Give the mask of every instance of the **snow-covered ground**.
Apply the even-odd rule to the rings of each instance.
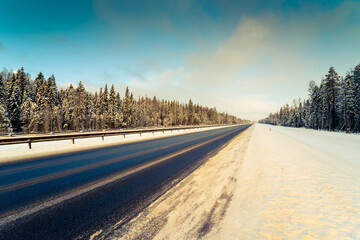
[[[360,136],[301,129],[278,127],[257,124],[236,138],[216,155],[157,200],[130,222],[120,228],[115,227],[110,239],[139,239],[143,238],[166,239],[328,239],[360,239]]]
[[[72,140],[65,140],[44,142],[32,143],[32,149],[28,149],[28,144],[0,145],[0,163],[5,162],[19,160],[27,158],[43,156],[51,154],[74,151],[83,150],[91,148],[108,146],[131,142],[147,140],[157,138],[172,136],[208,130],[223,127],[225,126],[220,126],[218,127],[214,127],[195,129],[191,129],[176,131],[178,130],[170,131],[149,133],[142,133],[141,136],[138,134],[128,134],[125,138],[121,135],[117,136],[108,136],[104,138],[104,141],[102,141],[101,137],[93,138],[75,139],[75,144],[72,144]]]

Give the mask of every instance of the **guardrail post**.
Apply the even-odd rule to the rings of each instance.
[[[123,134],[123,138],[125,138],[125,134]]]
[[[75,139],[73,137],[72,139],[72,144],[76,143],[75,142]]]
[[[140,131],[139,135],[141,136],[142,134]]]
[[[104,134],[101,136],[102,140],[103,142],[104,140]]]
[[[164,130],[162,131],[163,133],[164,135]]]
[[[28,148],[31,149],[31,139],[28,139]]]

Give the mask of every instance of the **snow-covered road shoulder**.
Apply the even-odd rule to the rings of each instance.
[[[238,174],[238,184],[231,204],[220,236],[224,239],[232,239],[236,238],[247,239],[360,239],[360,170],[358,166],[360,159],[360,136],[301,129],[278,127],[256,124],[243,164],[242,170]],[[357,156],[357,162],[353,156]]]

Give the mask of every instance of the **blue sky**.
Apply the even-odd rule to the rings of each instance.
[[[256,120],[265,116],[287,102],[291,103],[293,98],[307,97],[307,85],[310,80],[320,81],[330,66],[334,66],[338,73],[343,75],[360,62],[360,3],[355,1],[235,1],[228,0],[210,1],[174,1],[170,0],[152,1],[126,1],[104,0],[52,1],[0,0],[0,66],[9,69],[17,69],[22,66],[34,77],[41,70],[47,77],[54,73],[59,87],[65,87],[70,83],[76,84],[81,80],[88,90],[94,91],[106,84],[115,84],[117,90],[123,93],[126,85],[137,95],[157,96],[161,98],[176,99],[186,103],[190,97],[196,102],[248,119]]]

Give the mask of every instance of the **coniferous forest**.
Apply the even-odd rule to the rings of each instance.
[[[54,75],[47,78],[40,72],[34,79],[21,68],[16,72],[3,70],[0,75],[0,133],[7,133],[11,132],[36,133],[71,131],[96,130],[143,127],[152,127],[207,124],[233,124],[245,121],[225,113],[220,113],[214,108],[204,107],[189,100],[188,104],[183,104],[177,101],[161,100],[155,97],[143,97],[135,98],[127,87],[122,97],[112,84],[109,90],[107,84],[97,92],[93,93],[86,90],[80,81],[77,87],[71,85],[65,89],[58,89]]]
[[[309,84],[309,98],[305,100],[295,100],[291,106],[287,104],[281,108],[277,113],[272,113],[266,118],[258,122],[276,125],[296,127],[304,127],[313,129],[317,129],[333,131],[360,132],[360,63],[355,68],[344,77],[339,76],[332,66],[319,85],[312,81]]]

